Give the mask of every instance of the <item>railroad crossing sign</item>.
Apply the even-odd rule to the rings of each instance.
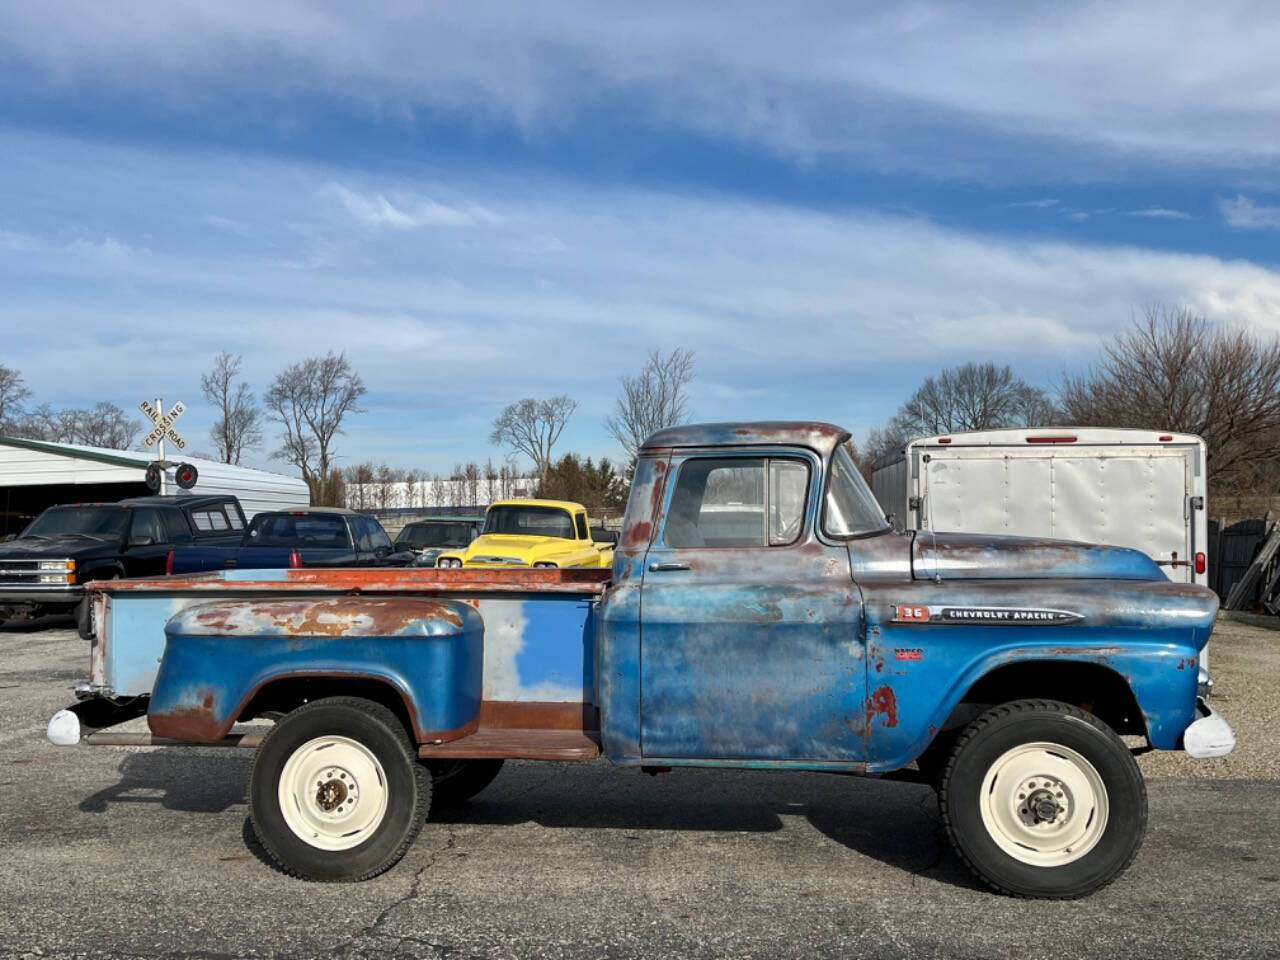
[[[143,440],[145,446],[150,447],[167,439],[174,443],[179,451],[185,450],[186,441],[176,430],[173,425],[186,410],[182,402],[176,402],[167,415],[162,415],[161,408],[145,400],[140,403],[139,408],[155,426]]]

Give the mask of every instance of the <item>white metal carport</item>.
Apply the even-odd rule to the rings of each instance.
[[[109,502],[153,493],[145,484],[145,470],[152,461],[149,454],[0,436],[0,528],[5,533],[15,533],[48,506],[59,503],[84,502]],[[195,465],[199,481],[191,491],[181,491],[170,481],[168,491],[176,495],[235,495],[239,500],[247,519],[261,511],[307,506],[311,500],[307,484],[300,478],[197,458],[183,457],[183,461]]]

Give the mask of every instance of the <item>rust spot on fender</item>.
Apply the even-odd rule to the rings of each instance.
[[[868,728],[872,726],[876,717],[883,717],[883,727],[890,728],[896,727],[898,722],[896,696],[892,688],[887,685],[882,685],[872,692],[866,700],[866,717]]]

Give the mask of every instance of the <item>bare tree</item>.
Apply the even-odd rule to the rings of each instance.
[[[479,492],[481,476],[481,470],[475,462],[468,462],[465,466],[463,474],[466,488],[466,495],[467,505],[473,507],[479,504]]]
[[[244,450],[258,446],[262,441],[261,421],[262,415],[247,384],[243,381],[236,383],[242,360],[241,356],[222,352],[216,358],[212,370],[202,376],[201,385],[206,400],[218,410],[218,416],[209,433],[219,459],[228,464],[239,464]]]
[[[399,471],[383,462],[377,467],[375,479],[376,485],[376,500],[378,508],[384,511],[391,507],[398,506],[397,488],[401,475]]]
[[[0,363],[0,434],[8,434],[18,429],[23,417],[22,406],[31,394],[25,386],[20,372]]]
[[[664,356],[658,351],[652,351],[639,375],[620,377],[621,392],[615,401],[615,413],[604,420],[606,428],[624,448],[630,460],[634,461],[637,451],[647,437],[658,430],[687,422],[689,418],[687,387],[694,377],[693,368],[694,354],[690,351],[677,348]]]
[[[485,489],[483,497],[483,503],[488,504],[497,498],[497,485],[499,478],[499,472],[497,468],[490,457],[487,461],[484,468],[484,473]]]
[[[417,472],[410,468],[404,472],[402,479],[405,486],[405,502],[404,506],[412,508],[417,506],[417,485],[418,477]]]
[[[540,478],[544,479],[551,462],[552,451],[565,426],[577,407],[577,402],[565,394],[543,400],[527,398],[508,405],[493,423],[490,442],[507,446],[526,455],[531,459]]]
[[[1280,338],[1257,338],[1246,330],[1217,327],[1186,308],[1149,307],[1140,320],[1105,346],[1099,365],[1079,376],[1064,379],[1060,399],[1070,422],[1097,426],[1132,427],[1193,433],[1206,440],[1209,484],[1219,492],[1230,493],[1253,485],[1260,470],[1273,481],[1280,470]]]
[[[142,432],[142,423],[115,404],[103,401],[88,409],[78,408],[55,409],[48,404],[42,404],[23,418],[15,427],[15,433],[28,438],[60,443],[70,443],[114,449],[126,449],[134,443]]]
[[[863,469],[880,456],[900,447],[913,438],[943,433],[1023,426],[1044,426],[1059,418],[1060,414],[1046,393],[1016,376],[1010,367],[987,363],[968,363],[961,366],[942,370],[938,375],[928,377],[899,409],[884,428],[872,430],[862,452]]]
[[[325,481],[328,477],[333,456],[333,442],[348,415],[363,412],[357,402],[367,389],[343,353],[330,352],[322,357],[312,357],[288,367],[277,376],[264,398],[269,418],[279,423],[284,430],[280,448],[272,456],[288,461],[298,468],[311,489],[313,502],[322,505],[329,504]]]
[[[81,411],[79,430],[79,442],[89,445],[114,449],[126,449],[134,443],[142,432],[142,425],[141,421],[128,415],[125,411],[113,403],[100,402],[87,411]]]

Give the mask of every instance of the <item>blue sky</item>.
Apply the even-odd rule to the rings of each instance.
[[[1099,344],[1150,303],[1186,304],[1214,319],[1271,335],[1280,330],[1280,18],[1267,5],[1222,3],[984,4],[647,4],[609,11],[597,4],[379,4],[371,14],[340,3],[0,4],[0,362],[20,368],[37,400],[69,405],[109,399],[127,407],[156,394],[187,401],[186,434],[200,448],[212,414],[199,401],[198,378],[220,348],[244,355],[249,382],[260,392],[285,363],[329,349],[346,350],[368,383],[367,413],[352,421],[339,453],[434,471],[490,455],[487,426],[505,402],[567,391],[581,402],[562,449],[617,456],[603,427],[620,375],[636,371],[648,350],[685,346],[697,354],[693,406],[697,419],[809,417],[841,421],[859,436],[885,419],[925,374],[967,360],[998,360],[1046,387],[1095,358]]]

